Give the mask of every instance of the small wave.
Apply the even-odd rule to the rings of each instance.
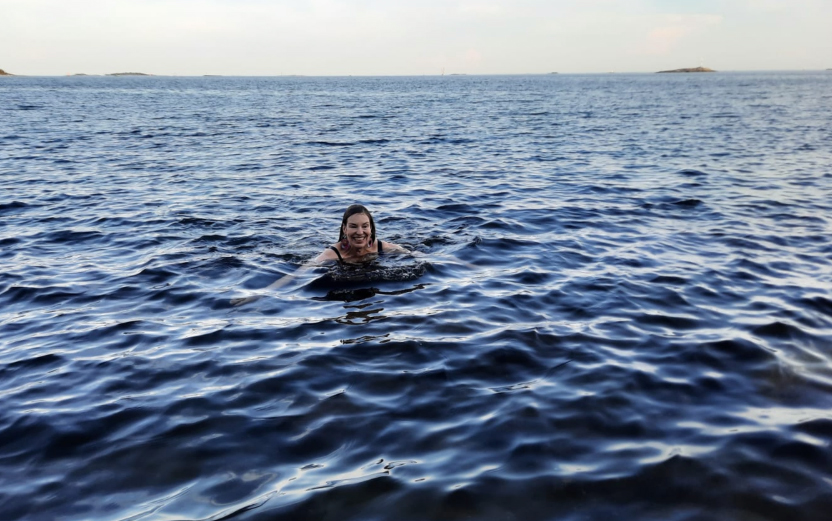
[[[694,329],[700,326],[700,321],[693,317],[674,316],[663,314],[651,314],[645,313],[639,315],[634,318],[637,323],[644,324],[650,326],[661,326],[673,330],[683,330]]]
[[[672,204],[678,207],[690,208],[694,208],[700,206],[704,202],[698,199],[683,199],[685,200],[680,200],[673,203]]]
[[[792,430],[812,435],[825,440],[829,443],[832,443],[832,418],[813,418],[799,423],[793,426]]]
[[[708,174],[704,172],[698,170],[692,169],[686,169],[678,172],[678,174],[690,177],[703,177],[708,176]]]
[[[82,293],[75,291],[69,291],[63,288],[57,287],[40,287],[17,284],[9,287],[0,294],[9,303],[17,303],[28,302],[36,304],[54,304],[64,302],[71,298],[80,297]]]
[[[454,203],[455,204],[444,204],[437,207],[436,206],[436,210],[444,212],[461,213],[473,213],[473,208],[471,205]]]
[[[645,202],[641,204],[641,207],[645,209],[671,210],[678,209],[693,209],[705,204],[702,200],[694,198],[687,199],[682,199],[670,200],[662,202]]]
[[[798,301],[805,307],[812,309],[829,317],[832,317],[832,299],[821,296],[811,297],[802,298]]]
[[[69,243],[77,244],[89,241],[97,241],[106,235],[96,230],[60,230],[46,235],[46,240],[58,243],[71,242]]]
[[[0,213],[6,213],[25,208],[29,208],[31,205],[23,202],[17,201],[13,201],[10,203],[6,203],[0,204]]]
[[[795,325],[781,321],[776,321],[751,328],[751,332],[758,336],[781,339],[791,339],[812,340],[812,335],[806,332],[799,327]]]
[[[0,369],[0,375],[7,376],[3,374],[7,371],[11,371],[14,372],[24,370],[38,369],[58,366],[63,365],[66,361],[65,357],[52,353],[49,353],[41,355],[37,355],[27,358],[23,358],[9,364],[6,369]]]
[[[434,136],[422,142],[424,144],[449,144],[454,145],[475,143],[476,140],[469,138],[449,138],[442,136]]]
[[[653,283],[666,285],[670,284],[675,285],[683,285],[689,282],[687,279],[678,276],[668,275],[658,275],[649,281]]]
[[[344,147],[353,146],[358,143],[352,142],[342,142],[320,141],[309,141],[305,144],[315,146],[338,147]]]
[[[776,361],[776,356],[765,348],[748,340],[742,339],[733,339],[706,343],[701,346],[701,352],[713,356],[712,363],[719,368],[729,368],[732,362],[737,362],[765,366]]]
[[[185,216],[177,218],[177,224],[190,228],[205,227],[203,228],[225,227],[227,223],[225,223],[208,218],[191,216]]]

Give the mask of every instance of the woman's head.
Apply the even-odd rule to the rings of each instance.
[[[345,240],[348,248],[352,242],[351,237],[355,236],[359,237],[367,231],[367,221],[369,221],[369,241],[365,242],[366,245],[372,244],[375,240],[376,236],[376,232],[373,218],[370,212],[363,205],[355,204],[348,207],[344,213],[339,235],[339,242],[344,242]]]

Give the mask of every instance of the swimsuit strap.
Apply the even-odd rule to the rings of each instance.
[[[383,253],[383,248],[382,241],[380,240],[378,240],[378,252],[379,254]]]
[[[339,251],[336,247],[332,246],[329,248],[336,253],[338,257],[339,262],[343,262],[343,259]]]

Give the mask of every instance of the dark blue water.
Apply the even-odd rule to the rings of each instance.
[[[822,520],[832,508],[832,73],[389,78],[4,78],[0,88],[0,520],[610,520]],[[381,258],[364,279],[317,267],[247,305],[231,306],[230,299],[253,294],[336,241],[342,211],[356,201],[373,210],[380,237],[421,252],[421,257]]]

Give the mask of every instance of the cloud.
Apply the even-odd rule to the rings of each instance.
[[[653,27],[647,34],[643,41],[636,49],[636,54],[659,55],[666,55],[672,53],[686,37],[700,34],[712,27],[721,24],[723,20],[722,15],[676,15],[662,15],[652,23]]]
[[[791,6],[794,7],[794,1],[778,0],[745,0],[746,8],[752,11],[774,12],[783,10]]]
[[[466,14],[471,14],[481,16],[497,16],[506,13],[506,9],[498,3],[492,2],[478,2],[469,1],[465,2],[461,2],[456,9],[459,13]]]
[[[467,65],[471,67],[476,67],[482,62],[483,56],[481,52],[476,49],[471,48],[466,51],[464,55],[463,62]]]

